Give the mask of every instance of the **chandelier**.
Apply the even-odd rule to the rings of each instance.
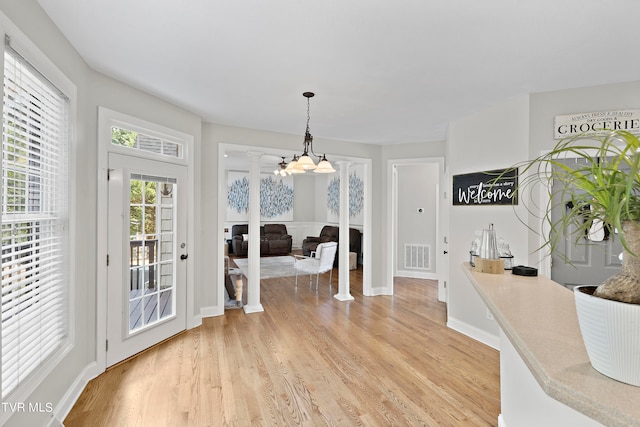
[[[303,144],[303,152],[301,156],[294,155],[292,161],[287,165],[283,156],[283,161],[279,163],[280,168],[273,172],[280,175],[302,173],[312,170],[316,173],[332,173],[336,171],[331,164],[326,158],[326,154],[318,155],[313,150],[313,138],[309,131],[310,111],[310,98],[314,96],[314,92],[304,92],[303,96],[307,98],[307,118],[306,129]],[[318,159],[317,166],[309,154],[309,153]]]
[[[281,163],[278,163],[278,167],[279,166],[274,172],[275,175],[285,176],[290,173],[286,170],[287,166],[288,166],[284,156],[283,155]]]

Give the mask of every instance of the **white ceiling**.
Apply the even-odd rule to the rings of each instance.
[[[301,92],[312,90],[310,130],[315,137],[380,144],[445,140],[447,122],[519,94],[634,80],[640,79],[640,24],[640,0],[205,0],[38,0],[47,13],[93,69],[170,101],[202,116],[205,121],[303,135],[306,123],[306,101]]]

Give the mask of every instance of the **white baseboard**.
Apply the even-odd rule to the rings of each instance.
[[[498,419],[498,427],[507,427],[507,426],[502,415],[503,414],[499,414]]]
[[[204,307],[200,309],[200,320],[197,324],[201,324],[201,320],[202,318],[219,316],[224,315],[224,306],[217,305],[215,306]]]
[[[187,330],[195,328],[201,326],[203,317],[202,314],[196,314],[198,315],[194,315],[191,319],[187,319],[187,324],[186,328]]]
[[[62,422],[67,416],[73,407],[90,380],[96,377],[97,367],[97,362],[90,362],[76,378],[64,395],[60,401],[55,407],[53,413],[53,417],[49,424],[51,426],[63,425]]]
[[[246,314],[250,314],[255,313],[264,312],[264,309],[262,305],[263,304],[249,305],[248,304],[243,306],[243,309]]]
[[[467,323],[458,320],[454,318],[449,318],[446,326],[495,349],[499,351],[500,349],[500,339],[498,335],[494,335]]]
[[[351,295],[348,293],[346,294],[337,294],[333,295],[334,298],[340,301],[353,301],[355,298]]]
[[[395,275],[397,277],[413,278],[433,280],[437,280],[438,278],[436,273],[430,272],[420,271],[402,270],[398,270]]]
[[[371,288],[371,293],[364,296],[377,296],[388,295],[392,295],[392,294],[389,289],[390,288],[382,287],[379,287],[375,288]]]
[[[64,426],[61,420],[60,420],[55,416],[52,415],[52,416],[49,421],[45,426],[48,427],[64,427]]]

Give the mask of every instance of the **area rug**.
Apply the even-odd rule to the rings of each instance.
[[[279,256],[275,257],[264,257],[260,258],[260,278],[265,279],[291,276],[295,276],[294,262],[295,258],[291,256]],[[248,276],[248,258],[239,258],[233,260],[247,278]]]

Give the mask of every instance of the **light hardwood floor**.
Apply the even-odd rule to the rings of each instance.
[[[435,282],[415,279],[395,279],[395,296],[362,297],[362,270],[351,271],[351,292],[356,301],[340,302],[331,296],[336,293],[336,269],[333,287],[329,292],[328,277],[321,278],[319,293],[304,281],[295,288],[293,278],[262,280],[261,295],[264,312],[247,315],[241,310],[227,310],[224,316],[204,319],[202,326],[185,332],[109,370],[89,383],[65,421],[65,426],[341,426],[496,426],[500,407],[499,384],[499,353],[446,327],[446,307],[438,301]]]

